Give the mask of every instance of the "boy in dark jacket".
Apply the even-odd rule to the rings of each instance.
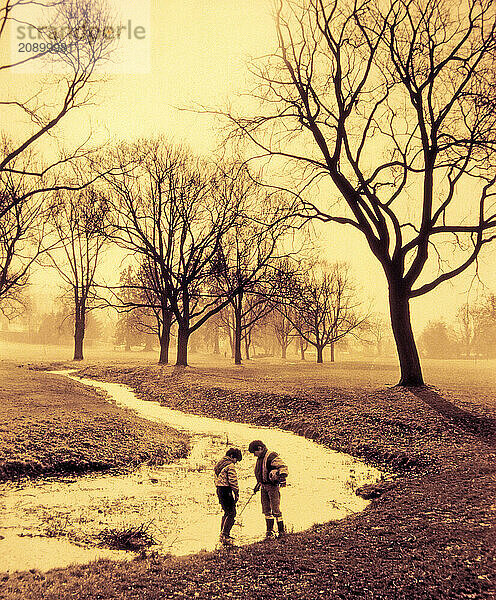
[[[239,496],[239,489],[235,464],[243,458],[240,450],[236,448],[230,448],[225,455],[216,465],[214,469],[216,490],[219,501],[224,512],[221,522],[220,539],[221,543],[226,544],[232,543],[232,539],[230,533],[235,521],[236,511],[236,506]]]
[[[280,537],[284,535],[284,524],[282,514],[280,508],[280,487],[286,486],[286,478],[288,474],[288,468],[276,452],[270,452],[261,440],[254,440],[249,444],[248,451],[258,458],[255,467],[255,474],[257,483],[254,489],[254,493],[261,489],[261,497],[262,511],[265,516],[266,522],[266,538],[270,538],[274,536],[274,519],[277,521],[278,533]]]

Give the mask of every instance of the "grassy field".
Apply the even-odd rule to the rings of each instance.
[[[0,367],[0,480],[13,479],[25,476],[51,475],[70,472],[102,471],[117,468],[128,468],[146,462],[162,463],[171,461],[187,453],[187,440],[171,429],[137,418],[132,414],[107,402],[101,394],[67,379],[20,367],[3,362]]]
[[[0,598],[9,600],[124,599],[156,600],[166,598],[335,599],[494,599],[496,591],[494,566],[496,403],[494,362],[433,362],[425,364],[426,380],[435,387],[414,391],[393,387],[399,375],[394,361],[383,363],[342,362],[320,366],[289,361],[254,361],[239,368],[221,360],[214,364],[210,357],[192,356],[192,366],[182,370],[154,365],[155,356],[132,353],[111,362],[95,354],[81,365],[86,376],[124,382],[134,387],[138,394],[187,411],[292,430],[328,446],[361,457],[392,472],[394,483],[368,492],[374,499],[366,511],[338,522],[324,524],[302,533],[288,535],[284,541],[273,541],[242,548],[182,558],[145,557],[124,565],[107,561],[43,573],[24,573],[5,576],[0,586]],[[39,418],[56,419],[60,406],[40,406]],[[79,407],[91,400],[74,383]],[[26,379],[48,377],[41,372],[24,371]],[[31,422],[30,429],[36,433],[38,422]],[[15,407],[7,418],[17,419]],[[62,360],[61,356],[51,356],[47,360]]]

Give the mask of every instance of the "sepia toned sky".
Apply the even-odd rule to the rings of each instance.
[[[247,66],[249,58],[265,55],[275,49],[275,42],[269,0],[156,0],[136,2],[114,0],[116,9],[124,23],[131,21],[133,27],[143,27],[146,33],[141,39],[128,44],[112,64],[108,65],[105,81],[101,83],[93,106],[72,113],[58,130],[67,143],[77,143],[89,135],[94,142],[164,134],[174,141],[187,143],[196,153],[208,154],[218,146],[220,138],[217,132],[218,122],[212,117],[178,109],[191,108],[198,104],[213,107],[225,107],[231,100],[253,86]],[[350,230],[326,225],[319,227],[320,242],[329,260],[348,260],[364,297],[371,300],[376,311],[387,312],[385,280],[377,261],[372,257],[360,235]],[[412,301],[413,322],[417,332],[430,320],[440,318],[454,319],[457,306],[483,292],[481,286],[473,283],[473,270],[460,278],[444,284],[429,295]],[[490,251],[481,255],[480,276],[490,291],[496,292],[496,270],[492,265]],[[22,88],[37,81],[37,74],[10,74],[10,86]],[[17,126],[21,131],[23,124],[18,122]]]

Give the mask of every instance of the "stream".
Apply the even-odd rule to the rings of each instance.
[[[369,502],[355,495],[357,487],[380,480],[382,473],[347,455],[336,452],[305,438],[283,430],[254,426],[198,416],[166,408],[157,402],[139,400],[128,386],[73,377],[68,371],[58,371],[53,376],[64,376],[106,391],[118,406],[129,408],[144,418],[167,425],[190,435],[191,453],[185,458],[163,466],[142,466],[131,473],[112,475],[93,474],[54,478],[31,482],[0,484],[0,572],[32,569],[45,570],[105,558],[124,561],[135,557],[134,553],[97,547],[98,534],[107,529],[126,529],[143,526],[157,543],[150,548],[161,554],[184,555],[217,548],[221,513],[213,482],[213,467],[230,446],[240,447],[244,459],[236,465],[240,487],[238,513],[245,507],[232,532],[239,546],[263,539],[265,524],[260,505],[260,494],[251,496],[255,480],[253,471],[255,459],[245,450],[252,439],[262,439],[269,448],[278,452],[289,467],[288,485],[281,492],[281,506],[288,532],[303,531],[315,524],[338,519],[363,510]]]

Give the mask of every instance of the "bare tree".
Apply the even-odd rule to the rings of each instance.
[[[158,364],[167,364],[169,360],[169,350],[172,325],[174,321],[174,316],[169,303],[169,287],[168,280],[164,280],[163,271],[157,268],[157,264],[153,263],[146,257],[141,256],[138,265],[134,268],[130,265],[122,271],[117,285],[105,285],[105,290],[111,295],[106,303],[122,315],[119,321],[119,329],[123,335],[126,331],[129,336],[136,338],[139,334],[145,342],[145,349],[151,349],[150,335],[158,337],[160,350]]]
[[[457,312],[457,333],[466,357],[473,355],[477,356],[492,357],[496,354],[496,296],[493,294],[489,294],[476,302],[463,304]]]
[[[114,342],[116,346],[124,345],[125,351],[131,351],[132,345],[137,345],[143,343],[144,334],[135,328],[134,312],[130,311],[128,312],[121,313],[115,325],[114,336]]]
[[[228,339],[231,352],[231,358],[234,358],[235,350],[234,352],[235,343],[234,339],[235,325],[234,318],[234,314],[232,306],[228,305],[221,310],[220,310],[214,318],[216,326],[225,334]]]
[[[275,21],[278,50],[254,66],[261,84],[254,94],[261,100],[261,113],[247,118],[229,114],[235,132],[257,145],[257,156],[287,160],[302,167],[305,186],[324,177],[339,195],[326,205],[306,201],[304,215],[360,231],[384,272],[388,285],[391,322],[401,369],[400,385],[417,386],[424,382],[410,317],[410,300],[425,294],[474,265],[482,248],[495,238],[496,216],[494,209],[496,123],[495,12],[493,0],[462,0],[458,3],[435,0],[389,0],[383,2],[332,0],[275,0]]]
[[[184,149],[171,147],[162,138],[151,142],[143,140],[135,145],[118,147],[107,159],[120,170],[104,175],[111,187],[115,200],[113,206],[114,219],[111,237],[117,244],[140,257],[150,276],[162,285],[168,301],[167,310],[171,311],[177,323],[178,335],[176,364],[182,366],[188,365],[188,343],[190,335],[230,301],[211,292],[216,259],[222,239],[235,223],[238,215],[238,208],[231,195],[223,193],[223,173],[215,170],[213,166],[195,159]]]
[[[136,268],[129,266],[122,272],[117,286],[106,285],[105,289],[111,294],[107,304],[122,314],[121,326],[135,335],[141,334],[145,341],[145,348],[151,349],[150,335],[158,336],[160,349],[159,364],[167,364],[169,360],[169,349],[171,334],[171,329],[174,318],[169,303],[168,281],[164,281],[163,272],[146,257],[142,256]]]
[[[238,218],[230,231],[224,236],[220,245],[215,265],[215,276],[217,288],[221,295],[229,297],[233,313],[234,363],[240,365],[242,360],[241,351],[242,340],[245,339],[245,347],[248,355],[251,331],[257,321],[271,310],[270,304],[262,289],[265,281],[270,275],[272,265],[292,252],[284,249],[284,237],[292,230],[291,203],[280,193],[266,191],[248,172],[245,166],[232,165],[229,169],[223,169],[222,186],[222,194],[227,198],[231,198],[231,203],[238,206]]]
[[[251,293],[247,295],[244,310],[242,317],[242,338],[245,344],[245,353],[246,359],[250,359],[250,350],[252,343],[253,332],[257,330],[260,323],[263,319],[273,311],[273,305],[270,299],[266,298],[265,289],[254,289]]]
[[[468,358],[471,355],[474,341],[477,336],[478,323],[475,317],[473,309],[468,302],[467,302],[460,306],[457,312],[457,322],[458,336],[464,349],[465,354]]]
[[[169,362],[169,349],[171,337],[171,331],[172,325],[175,319],[174,314],[171,308],[169,297],[169,280],[165,273],[156,262],[144,258],[138,276],[141,286],[140,295],[145,302],[142,306],[145,312],[141,311],[141,316],[138,327],[143,331],[153,332],[158,336],[160,347],[159,364],[165,364]],[[154,324],[152,327],[149,319],[150,311],[153,316]]]
[[[30,89],[23,99],[15,86],[5,89],[0,104],[10,120],[17,121],[24,117],[30,125],[29,132],[21,139],[13,139],[8,149],[4,147],[0,159],[0,173],[13,173],[24,176],[29,181],[23,194],[14,197],[0,206],[0,218],[27,199],[38,194],[59,189],[80,189],[89,182],[74,184],[62,181],[57,168],[85,155],[87,151],[79,148],[72,152],[65,153],[47,164],[27,164],[25,158],[40,150],[38,144],[49,136],[53,136],[57,126],[69,113],[93,101],[90,90],[97,78],[95,72],[98,66],[107,60],[115,42],[111,36],[103,35],[112,26],[111,15],[102,0],[5,0],[0,8],[0,41],[6,39],[9,23],[18,23],[17,12],[44,7],[49,10],[50,20],[46,23],[28,23],[22,22],[24,26],[33,28],[40,38],[40,52],[28,56],[17,61],[0,64],[0,71],[8,72],[28,61],[35,61],[40,73],[61,70],[61,75],[50,74],[46,76],[38,89]],[[23,166],[19,165],[19,158],[23,158]]]
[[[350,334],[356,334],[366,321],[366,315],[361,313],[360,305],[350,278],[347,265],[340,263],[329,265],[321,263],[316,265],[304,276],[293,276],[287,272],[284,277],[286,284],[281,287],[276,308],[293,327],[300,337],[316,348],[317,354],[317,363],[323,363],[323,351],[328,345],[331,350],[331,362],[334,362],[334,345]]]
[[[107,303],[120,314],[116,327],[116,338],[125,341],[126,350],[131,350],[131,342],[138,343],[145,343],[145,349],[152,349],[150,339],[151,335],[161,337],[161,324],[155,311],[158,302],[149,299],[152,295],[149,285],[143,281],[136,269],[129,265],[121,272],[117,286],[105,286],[106,290],[110,292],[110,299]],[[161,359],[163,354],[161,346]],[[167,360],[160,361],[167,362]]]
[[[218,313],[213,316],[210,322],[210,334],[207,341],[211,342],[213,349],[213,354],[218,355],[220,354],[220,335],[221,325],[220,314],[222,313]]]
[[[78,192],[58,192],[51,208],[52,216],[59,249],[48,252],[51,264],[56,270],[64,283],[68,296],[72,298],[72,303],[74,322],[74,360],[83,360],[83,345],[85,334],[87,313],[96,307],[98,299],[95,276],[99,267],[105,239],[105,229],[109,206],[106,197],[92,186]]]
[[[286,359],[287,355],[287,350],[291,343],[292,342],[295,329],[292,321],[286,315],[291,311],[276,310],[271,313],[269,322],[274,333],[281,350],[281,358]]]
[[[0,42],[6,42],[11,24],[31,27],[39,34],[44,50],[17,61],[0,63],[0,71],[5,75],[27,61],[33,62],[41,74],[45,66],[47,73],[38,89],[13,86],[3,86],[0,102],[4,124],[26,121],[26,133],[23,138],[19,133],[23,128],[8,132],[3,130],[0,154],[0,309],[10,314],[20,306],[22,291],[28,281],[30,268],[43,250],[42,243],[47,227],[45,197],[49,191],[68,189],[81,189],[89,182],[65,181],[58,168],[84,156],[87,151],[81,148],[64,153],[51,161],[39,159],[41,142],[55,135],[56,127],[66,115],[90,102],[89,88],[95,77],[95,69],[109,54],[113,42],[103,35],[93,36],[87,32],[96,24],[102,33],[109,23],[110,15],[101,0],[46,0],[5,0],[0,6]],[[34,11],[41,7],[50,9],[51,20],[46,23],[26,23],[19,17],[20,11]],[[62,71],[61,75],[48,74],[57,65]],[[59,51],[47,51],[60,43]],[[73,37],[78,32],[77,40]]]
[[[245,356],[247,360],[250,359],[250,350],[252,342],[252,335],[259,322],[267,317],[273,310],[272,304],[266,293],[266,289],[262,289],[250,284],[248,293],[245,291],[244,284],[241,284],[241,291],[233,296],[230,301],[229,306],[220,313],[220,323],[228,335],[235,364],[241,364],[242,360],[241,351],[243,341],[245,349]]]
[[[300,358],[303,362],[304,361],[306,360],[305,353],[307,350],[309,345],[308,343],[303,337],[299,336],[298,339],[298,345],[300,353]]]
[[[376,356],[381,356],[384,352],[384,346],[388,338],[388,332],[390,332],[386,320],[382,314],[378,313],[370,316],[363,324],[363,336],[361,341],[366,345],[375,347]]]
[[[136,321],[134,311],[135,301],[138,301],[138,293],[135,289],[135,272],[132,266],[128,266],[120,272],[119,279],[117,286],[108,286],[111,294],[111,298],[107,304],[116,309],[119,315],[115,329],[115,341],[117,345],[124,343],[126,351],[130,351],[132,343],[141,339],[141,334],[137,332],[135,327]]]
[[[22,176],[12,172],[0,172],[0,310],[6,317],[11,318],[22,312],[25,301],[23,294],[27,286],[30,270],[33,264],[46,248],[42,245],[49,227],[47,223],[47,210],[45,206],[43,197],[36,198],[30,197],[18,200],[26,195],[28,182]],[[13,164],[21,168],[20,163],[25,163],[19,157]],[[9,145],[4,138],[3,146],[7,153]],[[2,207],[12,205],[11,209],[2,213]]]

